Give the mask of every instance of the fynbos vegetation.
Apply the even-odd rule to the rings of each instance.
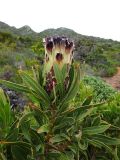
[[[76,63],[72,62],[73,58],[74,42],[65,37],[51,37],[45,39],[44,43],[45,47],[45,58],[43,66],[36,66],[32,69],[34,74],[24,72],[26,71],[19,70],[19,74],[23,83],[19,84],[4,80],[1,80],[0,83],[18,92],[22,92],[28,97],[29,101],[23,113],[19,113],[13,112],[10,108],[9,100],[1,88],[0,93],[0,156],[1,160],[99,160],[103,159],[112,160],[119,160],[117,150],[120,144],[120,137],[114,134],[114,129],[119,132],[119,127],[112,124],[112,121],[107,121],[107,112],[104,113],[105,117],[104,119],[102,112],[106,109],[108,102],[102,101],[94,103],[93,99],[92,92],[88,92],[89,86],[84,92],[85,86],[81,86],[80,77],[80,66]]]

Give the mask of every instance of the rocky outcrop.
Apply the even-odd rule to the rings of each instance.
[[[10,100],[11,109],[14,110],[23,111],[24,108],[27,103],[27,99],[21,94],[12,90],[7,88],[3,86],[0,86],[8,96]]]

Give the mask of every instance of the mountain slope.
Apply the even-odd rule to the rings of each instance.
[[[33,31],[30,27],[26,25],[22,27],[17,29],[16,27],[9,26],[9,25],[5,23],[0,21],[0,32],[8,32],[15,35],[26,36],[35,36],[36,34],[37,33]]]

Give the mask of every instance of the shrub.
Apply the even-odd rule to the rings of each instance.
[[[98,102],[107,100],[114,96],[114,95],[117,91],[109,85],[107,84],[101,79],[97,77],[91,76],[86,76],[85,78],[84,76],[83,82],[88,85],[92,87],[93,88],[94,96],[94,102]]]

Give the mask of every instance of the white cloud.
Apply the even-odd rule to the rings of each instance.
[[[0,0],[0,21],[2,21],[8,23],[8,24],[13,26],[20,27],[24,25],[28,25],[36,31],[39,32],[45,29],[50,28],[65,27],[73,29],[79,33],[81,34],[88,35],[96,36],[118,40],[120,41],[120,23],[119,19],[120,17],[120,10],[119,8],[120,4],[120,0],[58,0],[4,0]]]

